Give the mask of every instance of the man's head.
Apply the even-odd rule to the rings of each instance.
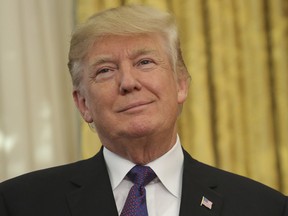
[[[156,10],[152,8],[138,5],[131,6],[125,6],[104,11],[94,15],[85,23],[79,26],[74,32],[71,41],[69,56],[69,62],[68,64],[72,79],[74,88],[80,88],[84,59],[95,41],[108,35],[119,35],[119,36],[156,33],[162,35],[167,53],[173,66],[174,71],[178,76],[188,78],[189,74],[184,63],[181,52],[177,27],[174,18],[168,13]]]
[[[189,75],[182,59],[175,23],[169,14],[140,6],[126,6],[115,9],[105,11],[90,18],[87,23],[77,29],[72,38],[69,59],[69,66],[73,81],[74,87],[73,95],[75,103],[85,121],[94,125],[104,146],[114,152],[136,163],[144,163],[158,157],[169,150],[176,140],[176,122],[182,106],[187,96]]]

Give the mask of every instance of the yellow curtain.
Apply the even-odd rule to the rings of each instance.
[[[189,98],[184,107],[182,115],[179,121],[179,132],[183,146],[196,159],[229,171],[250,177],[283,192],[288,194],[288,54],[288,0],[243,0],[239,1],[231,0],[169,0],[76,0],[76,7],[77,21],[82,22],[95,12],[124,4],[139,3],[170,11],[175,15],[180,28],[182,47],[187,66],[192,77]],[[96,135],[92,133],[87,125],[83,122],[82,133],[83,158],[90,157],[99,149],[100,143]]]

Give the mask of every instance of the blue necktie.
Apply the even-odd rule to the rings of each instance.
[[[150,182],[156,177],[156,175],[152,169],[150,167],[146,166],[142,166],[136,165],[128,172],[127,176],[134,184],[130,190],[120,216],[148,216],[146,201],[146,193],[145,186]]]

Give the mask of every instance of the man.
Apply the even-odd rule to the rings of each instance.
[[[125,6],[96,14],[74,32],[71,42],[69,57],[69,66],[74,86],[73,95],[75,103],[85,121],[95,127],[103,146],[99,153],[90,159],[72,164],[31,173],[5,182],[0,185],[0,216],[18,216],[23,215],[36,216],[69,216],[112,215],[188,216],[192,215],[201,216],[288,216],[288,198],[282,194],[254,181],[207,166],[193,159],[181,147],[180,140],[177,135],[176,122],[187,95],[190,79],[181,55],[180,47],[175,23],[169,14],[141,6]]]

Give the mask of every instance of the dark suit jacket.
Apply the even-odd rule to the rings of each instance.
[[[118,216],[117,211],[102,151],[100,151],[97,155],[90,159],[58,167],[35,172],[9,180],[0,184],[0,216]],[[183,187],[180,211],[180,216],[288,216],[288,208],[287,197],[276,191],[246,178],[225,172],[201,163],[191,158],[189,154],[184,151],[184,162]],[[200,205],[203,195],[213,203],[212,210]]]

